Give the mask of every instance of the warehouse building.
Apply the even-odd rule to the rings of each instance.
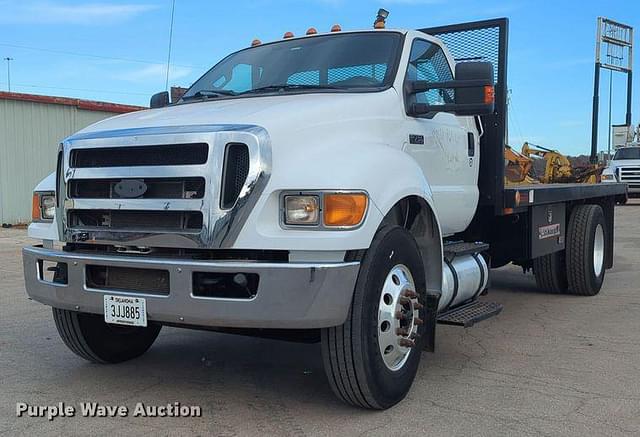
[[[0,92],[0,223],[5,224],[28,223],[31,219],[31,202],[32,190],[36,184],[55,170],[57,147],[61,140],[75,132],[95,122],[114,115],[144,109],[142,107],[84,100],[17,93]]]

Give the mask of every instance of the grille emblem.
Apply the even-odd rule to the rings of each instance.
[[[143,180],[131,179],[124,179],[119,182],[115,185],[114,190],[117,195],[122,198],[136,198],[140,197],[145,194],[147,190],[147,186]]]

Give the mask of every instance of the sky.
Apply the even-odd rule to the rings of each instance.
[[[596,19],[603,16],[640,28],[640,1],[633,0],[247,0],[176,0],[169,85],[188,86],[225,55],[248,46],[255,37],[267,42],[281,38],[286,30],[302,35],[311,25],[324,32],[337,22],[346,30],[369,29],[380,6],[389,10],[388,28],[420,28],[490,18],[509,17],[510,24],[508,86],[510,90],[509,143],[519,148],[524,141],[558,149],[567,154],[588,154],[590,149]],[[80,98],[130,104],[147,105],[152,94],[165,89],[172,0],[81,1],[77,0],[0,0],[0,58],[11,57],[12,91]],[[624,124],[626,105],[626,76],[620,73],[613,73],[612,124]],[[602,73],[599,150],[606,149],[608,139],[609,71]],[[633,123],[640,122],[640,87],[634,84]],[[0,90],[7,90],[7,64],[4,60],[0,69]],[[640,77],[640,56],[635,56],[636,77]]]

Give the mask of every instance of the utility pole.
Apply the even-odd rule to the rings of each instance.
[[[169,33],[168,55],[167,59],[166,78],[165,87],[166,91],[169,91],[169,80],[170,64],[171,58],[172,42],[173,28],[174,20],[175,4],[175,0],[172,1],[171,17]]]
[[[2,58],[7,62],[7,75],[8,87],[8,91],[11,92],[11,83],[10,66],[10,62],[14,60],[14,58],[8,57],[4,57],[6,58]]]

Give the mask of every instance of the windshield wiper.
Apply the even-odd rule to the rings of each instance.
[[[189,100],[201,98],[215,98],[223,96],[234,96],[238,94],[236,92],[229,90],[217,89],[215,90],[201,90],[191,95],[182,97],[182,100]]]
[[[315,85],[293,84],[282,84],[278,85],[272,85],[255,88],[238,94],[241,95],[243,94],[258,93],[276,91],[303,90],[309,90],[328,89],[333,90],[342,88],[329,85]]]

